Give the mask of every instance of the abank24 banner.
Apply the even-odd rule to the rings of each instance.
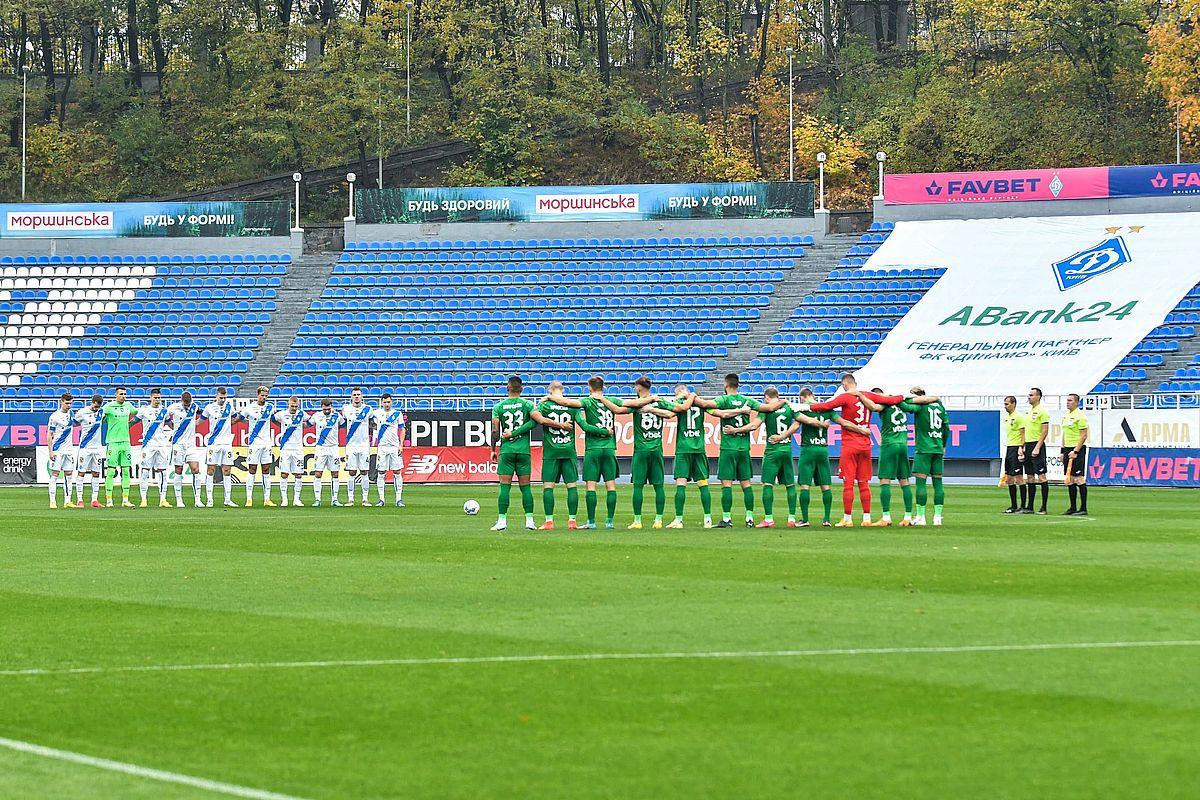
[[[1131,349],[1158,325],[1200,279],[1200,213],[1154,214],[902,222],[865,264],[865,269],[938,268],[947,270],[887,336],[860,375],[860,382],[899,391],[917,382],[940,395],[1021,395],[1033,385],[1049,395],[1090,392]]]

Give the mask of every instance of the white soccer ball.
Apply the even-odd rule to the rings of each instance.
[[[466,515],[473,516],[478,514],[480,510],[480,506],[478,502],[474,500],[467,500],[463,506],[463,510]]]

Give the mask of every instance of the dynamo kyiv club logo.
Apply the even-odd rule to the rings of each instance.
[[[1110,272],[1132,261],[1122,236],[1112,236],[1089,248],[1078,252],[1065,259],[1053,263],[1052,268],[1060,290],[1065,291],[1100,275]]]

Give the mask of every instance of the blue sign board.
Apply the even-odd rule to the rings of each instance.
[[[1192,195],[1200,195],[1200,164],[1173,164],[1167,165],[1121,166],[1109,167],[1109,196],[1114,198]]]

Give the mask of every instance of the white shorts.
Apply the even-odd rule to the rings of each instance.
[[[302,452],[294,451],[281,451],[279,461],[279,471],[284,474],[302,475],[304,472],[304,456]]]
[[[172,464],[176,467],[182,467],[191,463],[199,464],[203,462],[204,458],[204,454],[202,450],[192,445],[185,445],[177,444],[172,447],[171,456]]]
[[[317,449],[314,462],[313,471],[322,473],[326,472],[337,473],[341,471],[341,458],[339,452],[335,447],[330,449]]]
[[[368,471],[370,463],[370,455],[369,450],[347,450],[345,458],[346,468],[349,471]]]
[[[169,448],[165,447],[147,448],[143,447],[141,454],[139,465],[139,469],[156,471],[159,470],[166,470],[170,464],[171,461]]]
[[[273,454],[272,447],[268,445],[266,446],[256,446],[249,448],[247,463],[250,465],[261,465],[273,463]]]
[[[207,448],[206,463],[209,466],[219,467],[232,466],[234,462],[234,452],[231,446],[211,445]]]
[[[106,456],[106,451],[103,449],[86,449],[79,452],[77,467],[77,471],[83,473],[98,473],[102,472],[102,466]]]
[[[74,448],[64,448],[56,452],[53,459],[50,460],[49,469],[52,472],[65,472],[70,473],[75,471],[78,453]]]
[[[376,464],[377,473],[383,473],[390,470],[396,472],[403,470],[403,455],[399,452],[395,452],[379,451],[377,455]]]

